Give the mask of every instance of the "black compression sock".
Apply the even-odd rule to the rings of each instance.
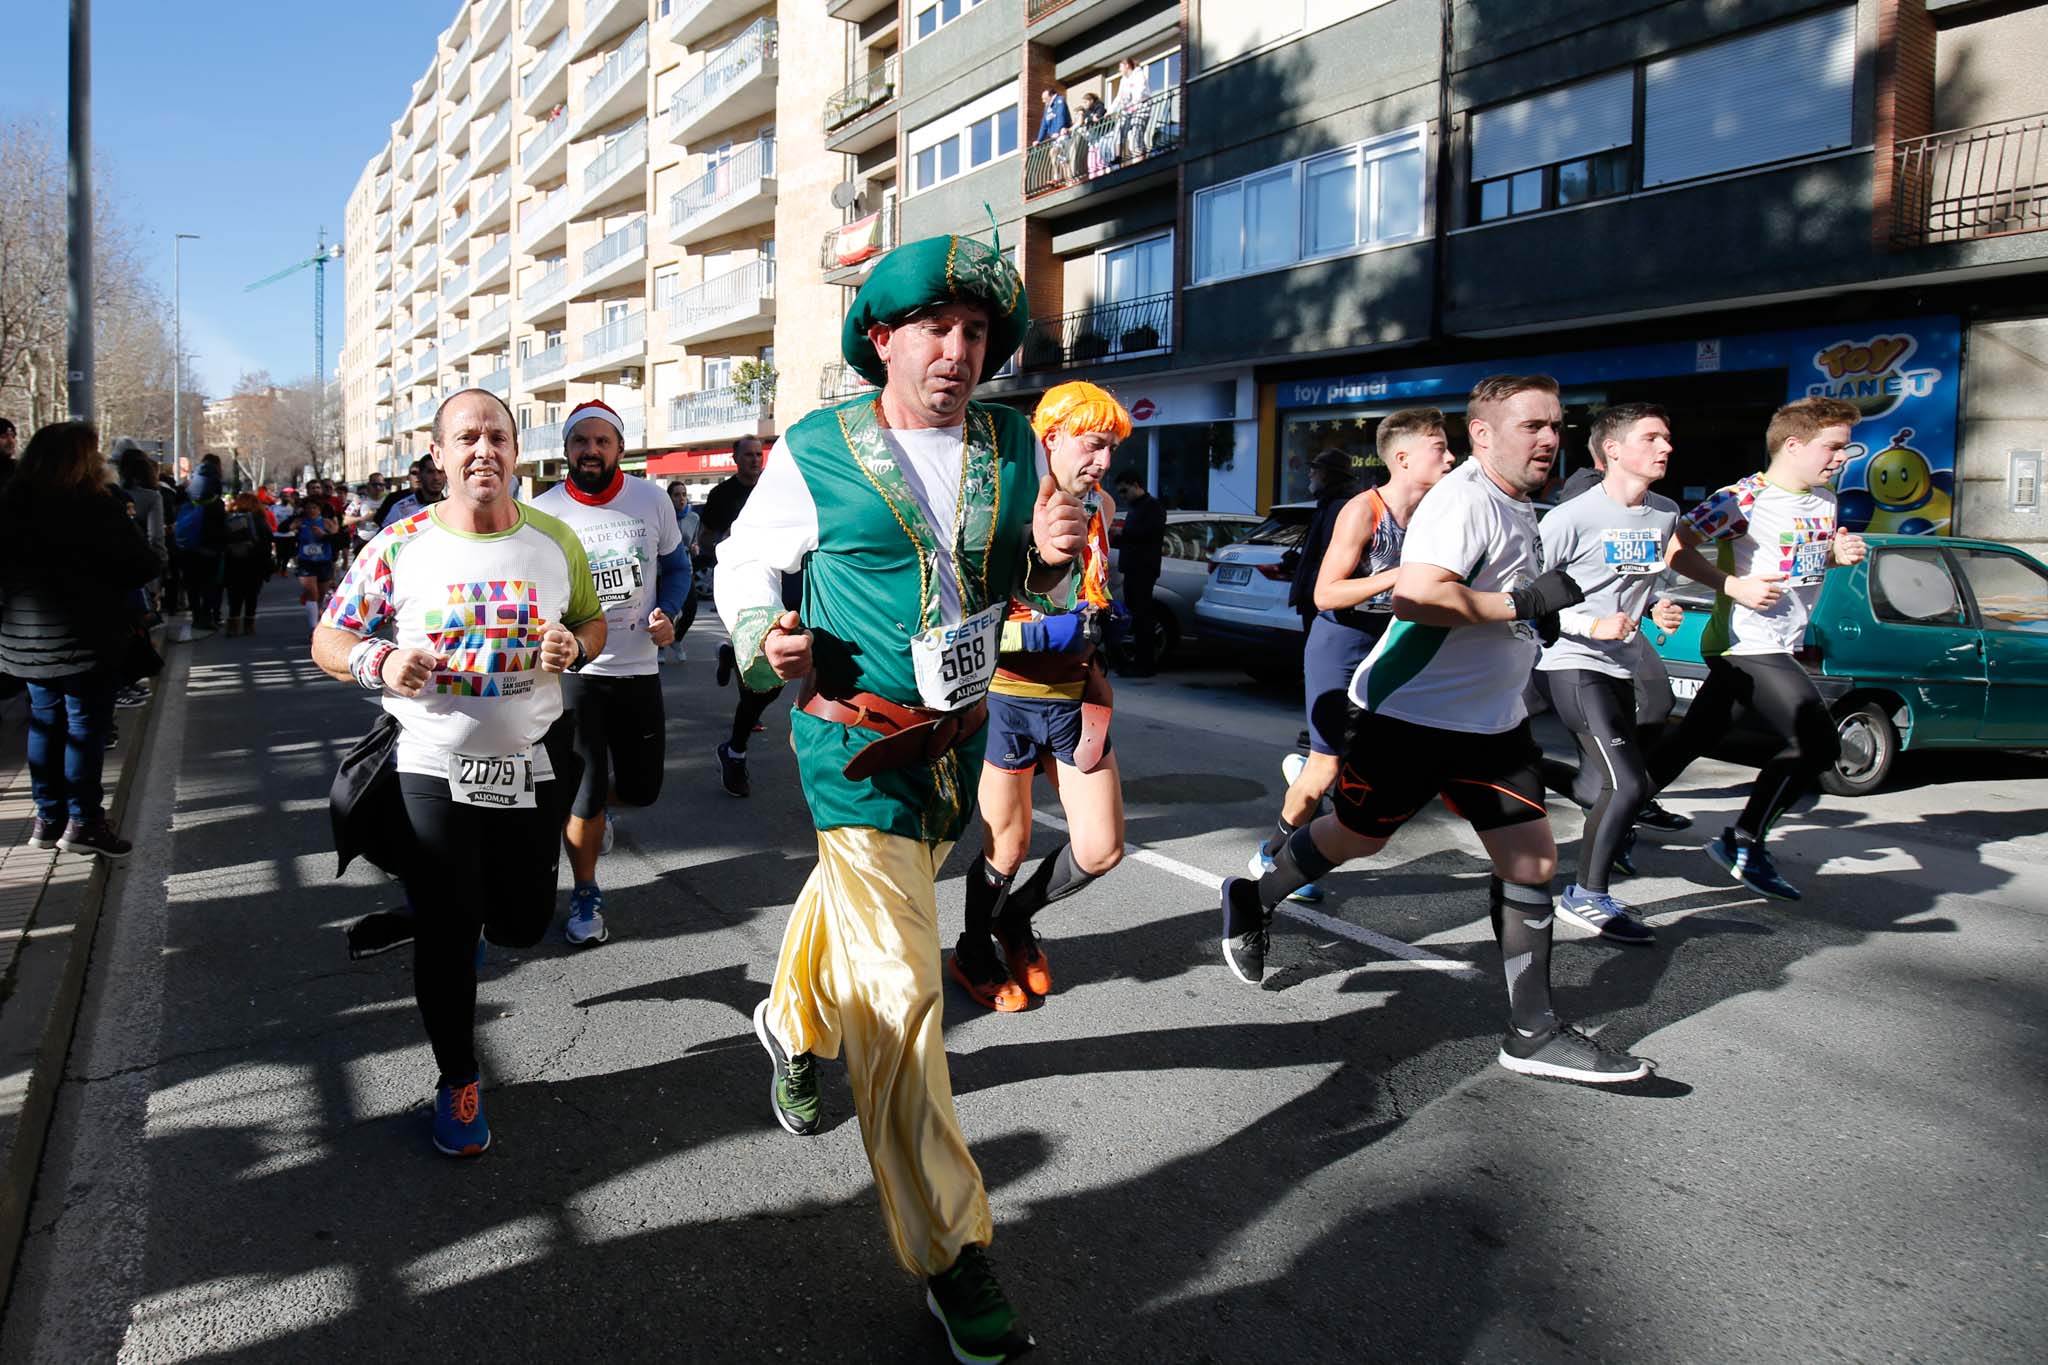
[[[1012,890],[1001,912],[1002,918],[1013,923],[1028,923],[1032,916],[1047,905],[1077,893],[1098,877],[1081,869],[1073,859],[1072,847],[1070,843],[1039,864],[1026,881]]]
[[[965,922],[963,940],[976,949],[987,950],[994,919],[1003,909],[1010,890],[1014,874],[1003,874],[995,870],[986,860],[985,856],[978,856],[967,872]]]
[[[1299,827],[1288,823],[1283,817],[1277,821],[1275,834],[1267,839],[1261,846],[1268,857],[1274,856],[1276,851],[1286,845]]]
[[[1270,909],[1298,888],[1319,880],[1337,866],[1316,847],[1309,826],[1298,829],[1273,855],[1274,868],[1259,879],[1258,890],[1261,905]]]
[[[1550,996],[1550,953],[1552,937],[1552,902],[1549,887],[1509,883],[1494,875],[1489,882],[1490,916],[1501,951],[1509,999],[1511,1024],[1519,1031],[1530,1037],[1557,1026]]]

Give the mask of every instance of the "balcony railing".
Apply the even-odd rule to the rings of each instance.
[[[566,189],[559,189],[538,204],[530,206],[521,223],[520,238],[523,244],[532,244],[550,233],[567,218],[572,203]]]
[[[527,357],[520,365],[521,384],[531,388],[540,381],[560,373],[567,365],[567,351],[565,343],[557,342]]]
[[[1148,96],[1127,110],[1110,112],[1103,120],[1076,125],[1060,136],[1030,148],[1024,163],[1024,194],[1028,198],[1094,179],[1177,149],[1183,142],[1181,90],[1177,85]]]
[[[567,134],[569,120],[565,113],[552,119],[530,138],[521,155],[522,168],[531,172]]]
[[[521,8],[521,22],[522,28],[530,26],[547,7],[551,0],[528,0]]]
[[[566,291],[568,280],[566,261],[557,261],[522,292],[521,301],[529,316],[533,310],[545,307],[559,300]]]
[[[762,179],[774,175],[775,147],[773,138],[761,138],[738,151],[728,160],[716,166],[671,197],[671,228],[677,228],[734,196],[752,191]]]
[[[644,252],[647,242],[647,217],[643,214],[620,228],[616,229],[584,253],[580,278],[588,278],[621,258],[636,252]]]
[[[720,98],[723,92],[757,70],[764,59],[774,57],[777,52],[777,23],[764,17],[751,25],[712,57],[704,68],[677,90],[670,107],[671,125],[680,127],[691,119],[706,105]]]
[[[415,369],[417,373],[423,377],[432,375],[438,368],[439,352],[437,347],[429,346],[420,356],[416,363]]]
[[[442,235],[442,246],[450,248],[468,237],[471,229],[472,219],[470,214],[465,213],[448,226]]]
[[[594,160],[585,168],[583,175],[583,189],[586,194],[594,193],[609,178],[628,165],[642,163],[646,159],[647,137],[647,120],[641,119],[617,138]]]
[[[492,0],[484,6],[478,21],[480,31],[487,33],[505,7],[507,0]]]
[[[842,362],[833,362],[822,367],[819,396],[822,401],[836,401],[876,391],[875,386],[861,376],[850,366]]]
[[[899,217],[897,204],[893,201],[884,209],[827,232],[822,239],[820,263],[823,269],[835,270],[853,266],[877,257],[897,245]]]
[[[1026,17],[1027,23],[1035,22],[1063,8],[1074,0],[1027,0],[1026,9]]]
[[[394,382],[400,389],[409,385],[415,368],[411,362],[407,362],[406,364],[396,367],[394,373]]]
[[[893,97],[896,86],[898,57],[892,53],[883,64],[827,99],[824,116],[824,128],[828,132],[850,122]]]
[[[764,395],[743,396],[737,387],[724,387],[678,396],[670,403],[669,428],[672,433],[708,428],[723,428],[754,425],[768,418],[772,410],[772,401]]]
[[[549,455],[559,455],[563,448],[563,423],[557,422],[538,427],[531,428],[522,434],[520,441],[520,452],[523,457],[536,458]]]
[[[502,366],[497,369],[481,377],[477,382],[477,386],[498,395],[502,398],[509,394],[510,386],[510,366]]]
[[[394,420],[390,418],[383,418],[376,423],[377,437],[380,441],[388,441],[392,439],[394,432]]]
[[[537,61],[532,69],[521,78],[520,86],[522,103],[530,99],[534,93],[546,85],[567,61],[570,45],[570,36],[566,25]]]
[[[375,359],[379,361],[386,359],[392,354],[393,344],[390,334],[386,333],[380,337],[375,350]]]
[[[589,331],[582,339],[580,357],[586,361],[638,348],[644,343],[646,318],[645,311],[636,311]]]
[[[469,270],[465,268],[442,283],[440,294],[441,299],[451,305],[466,295],[468,291],[470,277]]]
[[[458,162],[450,170],[444,180],[444,192],[451,195],[467,181],[473,167],[472,155],[466,152]]]
[[[1108,363],[1172,350],[1172,296],[1170,292],[1124,301],[1102,303],[1057,317],[1037,321],[1023,344],[1022,365],[1029,370]]]
[[[622,45],[610,53],[597,71],[586,82],[583,92],[583,107],[587,110],[596,106],[624,80],[628,71],[636,65],[644,62],[647,54],[648,36],[647,24],[644,20],[631,34]]]
[[[442,345],[451,361],[458,360],[467,355],[471,349],[469,327],[465,324],[452,330],[444,331],[442,338]]]
[[[486,63],[477,83],[479,89],[488,91],[511,59],[511,42],[509,38],[500,44]],[[485,141],[488,141],[488,128]]]
[[[2033,117],[1944,132],[1898,144],[1894,154],[1894,210],[1892,240],[1897,247],[1981,239],[2048,228],[2048,114]]]
[[[499,304],[481,315],[474,323],[472,330],[476,346],[486,346],[508,330],[510,318],[510,302]]]
[[[482,254],[477,260],[473,268],[478,278],[486,275],[509,257],[512,244],[511,238],[507,236],[500,239],[497,244]]]
[[[677,294],[669,304],[670,327],[684,334],[694,333],[715,324],[724,316],[744,317],[761,308],[764,300],[773,299],[775,284],[775,262],[771,259],[760,259],[712,278],[700,285]]]

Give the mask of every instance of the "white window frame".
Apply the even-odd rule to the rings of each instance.
[[[1187,287],[1198,287],[1332,259],[1392,249],[1429,239],[1435,206],[1429,124],[1419,123],[1202,188],[1191,194],[1188,220],[1194,237],[1190,247]],[[1349,155],[1358,170],[1367,171],[1371,163],[1410,151],[1420,153],[1421,183],[1419,223],[1413,232],[1402,236],[1360,240],[1356,232],[1351,245],[1310,252],[1308,246],[1307,166]],[[1202,274],[1207,243],[1199,236],[1203,200],[1227,191],[1243,191],[1283,170],[1290,176],[1295,223],[1293,250],[1287,259],[1268,264],[1248,265],[1210,275]],[[1366,217],[1371,210],[1359,210],[1353,221]]]
[[[905,157],[908,164],[909,195],[913,197],[1022,153],[1025,143],[1023,116],[1015,82],[1007,82],[912,131],[905,141]],[[989,160],[971,164],[972,128],[1006,110],[1014,111],[1016,143],[1008,152],[996,150]],[[956,168],[949,176],[939,169],[941,157],[935,153],[948,142],[958,140]],[[934,152],[935,179],[928,183],[918,183],[918,158],[927,151]],[[991,148],[999,147],[995,129],[991,129]]]
[[[1095,271],[1094,296],[1100,305],[1115,302],[1109,299],[1109,257],[1114,253],[1131,250],[1155,242],[1163,242],[1166,248],[1168,283],[1165,292],[1172,293],[1174,229],[1168,228],[1162,231],[1143,234],[1099,248],[1094,253]],[[1141,295],[1137,297],[1152,297],[1152,295]]]
[[[930,4],[914,3],[908,16],[908,22],[905,26],[905,46],[928,39],[947,26],[966,16],[971,10],[980,6],[985,0],[959,0],[960,10],[951,18],[939,17],[929,32],[919,32],[919,21],[926,12],[943,11],[945,0],[931,0]]]

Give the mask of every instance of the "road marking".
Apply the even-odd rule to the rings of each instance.
[[[1480,971],[1470,963],[1439,956],[1418,947],[1296,903],[1283,901],[1275,910],[1304,923],[1377,950],[1421,969],[1476,976]],[[1212,891],[1219,887],[1221,877],[1156,851],[1126,842],[1126,856]],[[1065,820],[1042,810],[1033,810],[1034,820],[1062,833],[1069,831]]]

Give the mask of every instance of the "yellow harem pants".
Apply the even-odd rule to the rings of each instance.
[[[819,861],[796,903],[781,945],[767,1021],[789,1051],[831,1058],[843,1053],[880,1202],[897,1256],[906,1268],[923,1277],[949,1269],[964,1246],[991,1241],[992,1220],[982,1179],[957,1122],[942,1034],[941,959],[935,899],[935,877],[951,848],[859,826],[818,831]]]

